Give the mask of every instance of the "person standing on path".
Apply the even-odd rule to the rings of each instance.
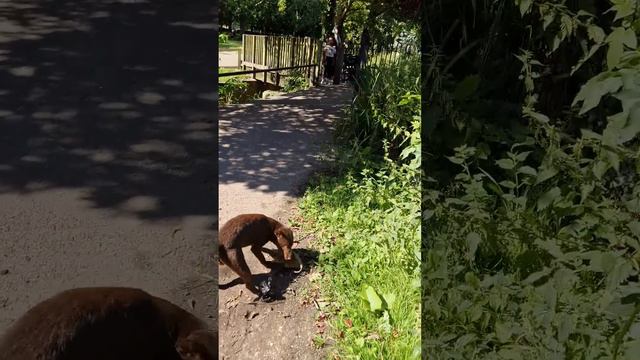
[[[321,81],[321,85],[330,84],[333,78],[335,69],[336,42],[333,37],[329,37],[323,49],[323,56],[324,76]]]

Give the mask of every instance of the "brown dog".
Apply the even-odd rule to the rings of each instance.
[[[268,242],[273,242],[282,252],[284,260],[288,261],[292,259],[293,231],[271,217],[260,214],[241,214],[227,221],[219,233],[219,257],[221,262],[229,267],[238,274],[245,284],[246,288],[256,295],[264,295],[253,285],[251,273],[243,255],[242,248],[251,245],[251,251],[264,266],[270,268],[276,263],[266,261],[262,252],[263,246]]]
[[[7,360],[217,360],[217,334],[207,329],[204,323],[191,314],[170,302],[153,296],[139,289],[127,288],[79,288],[62,292],[38,304],[25,313],[9,330],[0,341],[0,359]]]

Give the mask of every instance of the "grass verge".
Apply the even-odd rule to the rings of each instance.
[[[392,163],[363,161],[353,162],[354,153],[344,153],[343,157],[350,160],[338,161],[332,175],[319,175],[313,180],[299,205],[304,222],[303,228],[316,234],[315,246],[319,249],[319,285],[322,296],[328,300],[329,337],[335,340],[334,354],[341,358],[355,356],[360,359],[417,359],[420,355],[420,253],[420,187],[414,171]],[[360,152],[357,156],[367,156]]]

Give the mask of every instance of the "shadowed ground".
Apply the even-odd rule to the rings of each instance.
[[[286,224],[290,211],[312,171],[318,166],[322,146],[330,143],[333,123],[339,117],[351,98],[351,90],[346,86],[328,86],[304,91],[279,98],[223,107],[219,110],[219,212],[220,224],[240,213],[262,213],[273,217]],[[254,297],[243,285],[234,281],[239,277],[225,266],[220,268],[219,282],[222,286],[219,295],[220,356],[228,360],[262,359],[268,360],[291,359],[313,360],[322,358],[323,351],[315,349],[312,342],[315,330],[313,305],[303,304],[304,297],[301,290],[307,285],[310,266],[318,255],[306,249],[309,244],[307,240],[296,246],[306,263],[306,271],[297,276],[290,272],[269,276],[269,271],[261,265],[249,249],[245,249],[245,257],[257,284],[271,278],[272,289],[285,299],[271,303],[250,304]]]
[[[0,0],[0,274],[0,333],[30,306],[59,291],[70,287],[119,285],[138,287],[168,299],[215,324],[217,310],[214,283],[206,280],[218,278],[210,255],[213,251],[216,200],[215,67],[215,3],[208,1],[20,1]]]

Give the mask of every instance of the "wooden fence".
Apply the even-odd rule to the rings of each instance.
[[[244,70],[262,70],[263,80],[279,85],[282,70],[300,70],[312,83],[318,77],[322,53],[322,45],[319,40],[308,37],[303,37],[305,38],[285,36],[251,35],[243,34],[243,47],[241,65]],[[256,78],[257,72],[253,72],[253,77]]]

